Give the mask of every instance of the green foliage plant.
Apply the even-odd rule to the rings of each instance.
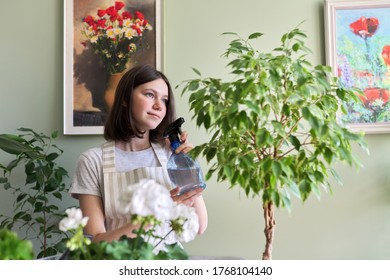
[[[63,211],[59,211],[59,207],[54,202],[61,201],[66,189],[64,178],[68,176],[68,172],[62,167],[58,166],[56,159],[64,152],[52,142],[58,135],[56,131],[49,136],[42,133],[37,133],[31,129],[27,128],[19,128],[21,135],[7,134],[0,134],[0,149],[16,157],[7,164],[0,164],[0,169],[4,171],[0,178],[0,183],[6,191],[11,191],[15,198],[13,206],[13,216],[8,216],[0,214],[0,228],[6,228],[12,230],[16,230],[25,234],[24,239],[35,239],[39,241],[40,247],[40,251],[37,256],[38,258],[50,256],[57,254],[62,241],[67,235],[58,229],[58,221],[64,216]],[[19,166],[23,166],[25,174],[25,181],[21,183],[19,176],[12,176],[12,172]]]
[[[355,142],[368,152],[362,133],[351,132],[338,118],[339,112],[346,113],[346,102],[353,100],[359,103],[359,99],[353,90],[340,87],[337,78],[332,76],[330,67],[322,65],[312,66],[306,57],[310,51],[305,45],[304,40],[307,36],[299,28],[295,28],[281,37],[281,45],[269,53],[260,52],[251,45],[252,41],[261,37],[263,33],[253,33],[246,40],[235,33],[223,33],[234,37],[223,56],[233,59],[228,63],[233,79],[225,82],[217,78],[202,78],[199,70],[193,69],[198,78],[185,81],[178,86],[183,86],[182,96],[188,91],[190,107],[197,124],[213,134],[209,142],[195,147],[192,152],[194,156],[203,155],[209,164],[214,159],[206,175],[207,181],[216,172],[218,181],[228,180],[232,187],[239,185],[249,197],[261,196],[265,223],[265,247],[262,259],[272,259],[272,250],[275,227],[274,207],[284,207],[291,211],[291,193],[304,202],[312,192],[320,198],[322,188],[331,192],[329,179],[330,175],[341,181],[333,167],[337,161],[346,163],[350,166],[361,167],[360,161],[352,152],[351,144]]]
[[[6,228],[0,228],[0,260],[34,260],[34,252],[32,244],[30,240],[24,240],[18,237],[18,235],[13,231]]]
[[[34,253],[32,244],[30,240],[24,240],[19,238],[15,232],[10,230],[6,228],[0,228],[0,260],[30,260],[34,259]]]
[[[188,255],[184,249],[179,245],[177,243],[166,246],[166,250],[162,250],[155,254],[153,252],[153,245],[152,245],[141,238],[130,238],[123,236],[118,240],[108,242],[106,241],[94,242],[87,245],[83,249],[73,250],[74,251],[67,250],[62,256],[63,259],[78,260],[188,260]]]

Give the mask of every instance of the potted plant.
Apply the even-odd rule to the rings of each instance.
[[[110,242],[104,241],[94,243],[87,237],[83,233],[83,229],[88,221],[88,217],[83,217],[80,209],[76,208],[71,208],[66,210],[67,217],[63,218],[60,222],[59,227],[62,231],[71,233],[71,237],[66,243],[68,250],[62,255],[61,259],[86,260],[150,260],[179,259],[188,259],[187,253],[178,242],[188,242],[194,239],[198,231],[199,226],[198,218],[194,208],[179,204],[174,203],[167,188],[159,184],[153,180],[144,179],[136,184],[128,186],[121,198],[121,208],[124,213],[131,213],[131,219],[132,223],[140,226],[133,231],[135,236],[131,238],[123,235],[119,240]]]
[[[33,247],[31,241],[22,239],[18,237],[18,236],[15,232],[10,230],[6,228],[0,228],[0,260],[30,260],[34,259],[34,254]]]
[[[0,164],[0,169],[4,171],[0,178],[0,183],[6,191],[11,191],[15,198],[13,207],[13,216],[0,215],[0,228],[6,228],[10,230],[17,230],[24,233],[23,239],[36,239],[40,244],[40,252],[36,255],[39,258],[55,255],[59,252],[60,248],[58,247],[67,235],[58,229],[58,222],[64,215],[55,202],[56,201],[61,201],[63,195],[67,192],[64,180],[69,174],[63,167],[57,165],[56,161],[63,151],[56,146],[53,141],[57,136],[57,132],[53,132],[50,137],[42,133],[37,133],[33,130],[28,128],[20,128],[19,130],[22,134],[18,135],[10,134],[0,134],[0,149],[16,157],[7,164]],[[24,168],[25,178],[18,176],[13,176],[15,172],[18,168]]]
[[[230,43],[224,55],[233,58],[228,65],[232,70],[233,80],[225,82],[217,78],[200,78],[184,81],[183,94],[189,92],[190,108],[198,125],[214,133],[209,142],[195,147],[192,152],[194,156],[204,155],[208,162],[215,160],[205,176],[207,180],[216,172],[218,181],[228,180],[232,186],[239,185],[247,195],[261,196],[265,223],[265,247],[262,259],[272,259],[272,248],[276,221],[275,223],[274,207],[285,207],[290,210],[292,193],[304,202],[312,192],[319,197],[322,189],[331,189],[329,178],[331,174],[337,178],[337,173],[332,167],[337,160],[353,166],[362,166],[351,150],[351,144],[355,142],[367,150],[362,134],[352,132],[337,118],[340,112],[346,113],[346,102],[350,100],[360,101],[354,90],[347,90],[339,86],[337,78],[332,76],[330,67],[322,65],[312,66],[306,57],[309,51],[302,39],[307,37],[298,27],[282,36],[280,46],[270,53],[263,53],[253,47],[251,41],[262,36],[262,33],[253,33],[246,40],[235,33],[224,33],[236,37]],[[193,69],[196,74],[202,76],[197,69]]]

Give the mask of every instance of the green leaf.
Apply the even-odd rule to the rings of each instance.
[[[225,174],[227,178],[232,178],[233,172],[232,168],[230,166],[226,165],[225,164],[223,168],[224,174]]]
[[[236,35],[237,37],[238,34],[234,32],[225,32],[221,34],[224,35]]]
[[[257,104],[256,106],[252,101],[249,101],[245,100],[244,102],[245,104],[249,109],[257,114],[260,114],[260,108]]]
[[[305,201],[308,197],[311,191],[311,189],[310,182],[304,179],[299,184],[299,189],[301,196],[302,200]]]
[[[272,167],[272,160],[268,157],[264,159],[263,159],[260,164],[264,173],[267,173]]]
[[[291,212],[291,199],[289,194],[287,190],[283,189],[282,188],[281,197],[280,195],[282,202],[282,206],[286,207],[289,212]]]
[[[215,156],[217,152],[217,148],[211,147],[207,153],[206,154],[206,159],[208,162],[212,160]]]
[[[301,199],[301,194],[298,186],[294,181],[290,181],[288,185],[289,188],[292,192],[297,198]]]
[[[195,81],[190,82],[189,85],[189,90],[194,91],[195,91],[199,88],[199,84],[198,81],[195,80]]]
[[[282,124],[277,121],[272,120],[271,122],[273,127],[278,134],[279,135],[284,138],[285,136],[286,138],[286,133]]]
[[[262,36],[263,34],[264,33],[257,32],[256,33],[252,33],[248,38],[249,39],[256,39]]]
[[[58,158],[59,154],[57,153],[50,153],[50,154],[46,156],[46,160],[50,162],[51,162]]]
[[[264,128],[260,128],[256,133],[256,143],[257,147],[266,146],[272,144],[273,139],[269,131]]]
[[[193,67],[192,66],[192,70],[199,76],[201,76],[201,74],[199,70]]]
[[[290,143],[294,146],[294,148],[298,151],[300,150],[301,144],[299,140],[296,136],[292,135],[290,135],[289,138]]]
[[[281,164],[277,161],[272,161],[272,169],[275,177],[278,178],[282,172]]]
[[[19,202],[23,200],[27,195],[26,193],[21,193],[17,196],[16,201],[17,202]]]
[[[25,153],[26,154],[33,155],[37,155],[34,149],[33,149],[29,146],[23,143],[18,140],[16,140],[14,135],[2,134],[0,134],[0,149],[4,150],[6,152],[11,154],[18,155]]]

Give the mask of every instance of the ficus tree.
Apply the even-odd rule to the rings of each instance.
[[[232,187],[238,186],[245,190],[246,196],[261,197],[265,222],[265,248],[262,254],[262,259],[272,259],[272,248],[276,222],[274,213],[275,207],[284,207],[291,210],[291,193],[304,202],[312,192],[317,196],[321,197],[321,188],[331,190],[330,176],[341,181],[334,167],[335,162],[344,162],[351,166],[358,167],[362,165],[358,158],[353,153],[351,144],[356,143],[368,152],[363,134],[350,131],[338,118],[340,113],[346,113],[346,101],[360,101],[355,90],[342,88],[334,76],[329,66],[321,65],[313,66],[306,57],[311,52],[305,45],[306,34],[297,27],[281,37],[281,45],[269,53],[262,52],[253,47],[251,43],[262,36],[262,33],[253,33],[246,40],[235,33],[223,33],[234,37],[223,56],[230,59],[228,66],[231,70],[232,79],[228,81],[212,77],[202,78],[200,71],[193,68],[197,78],[184,81],[178,87],[183,86],[182,95],[189,93],[190,109],[198,127],[203,126],[212,136],[208,142],[195,147],[191,153],[195,156],[203,155],[208,163],[212,163],[206,174],[207,181],[216,172],[218,181],[228,181]]]

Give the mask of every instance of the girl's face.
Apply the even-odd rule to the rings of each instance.
[[[132,116],[138,129],[144,131],[155,129],[161,122],[166,115],[168,98],[168,87],[163,79],[158,79],[147,83],[142,84],[135,88],[132,97]]]

